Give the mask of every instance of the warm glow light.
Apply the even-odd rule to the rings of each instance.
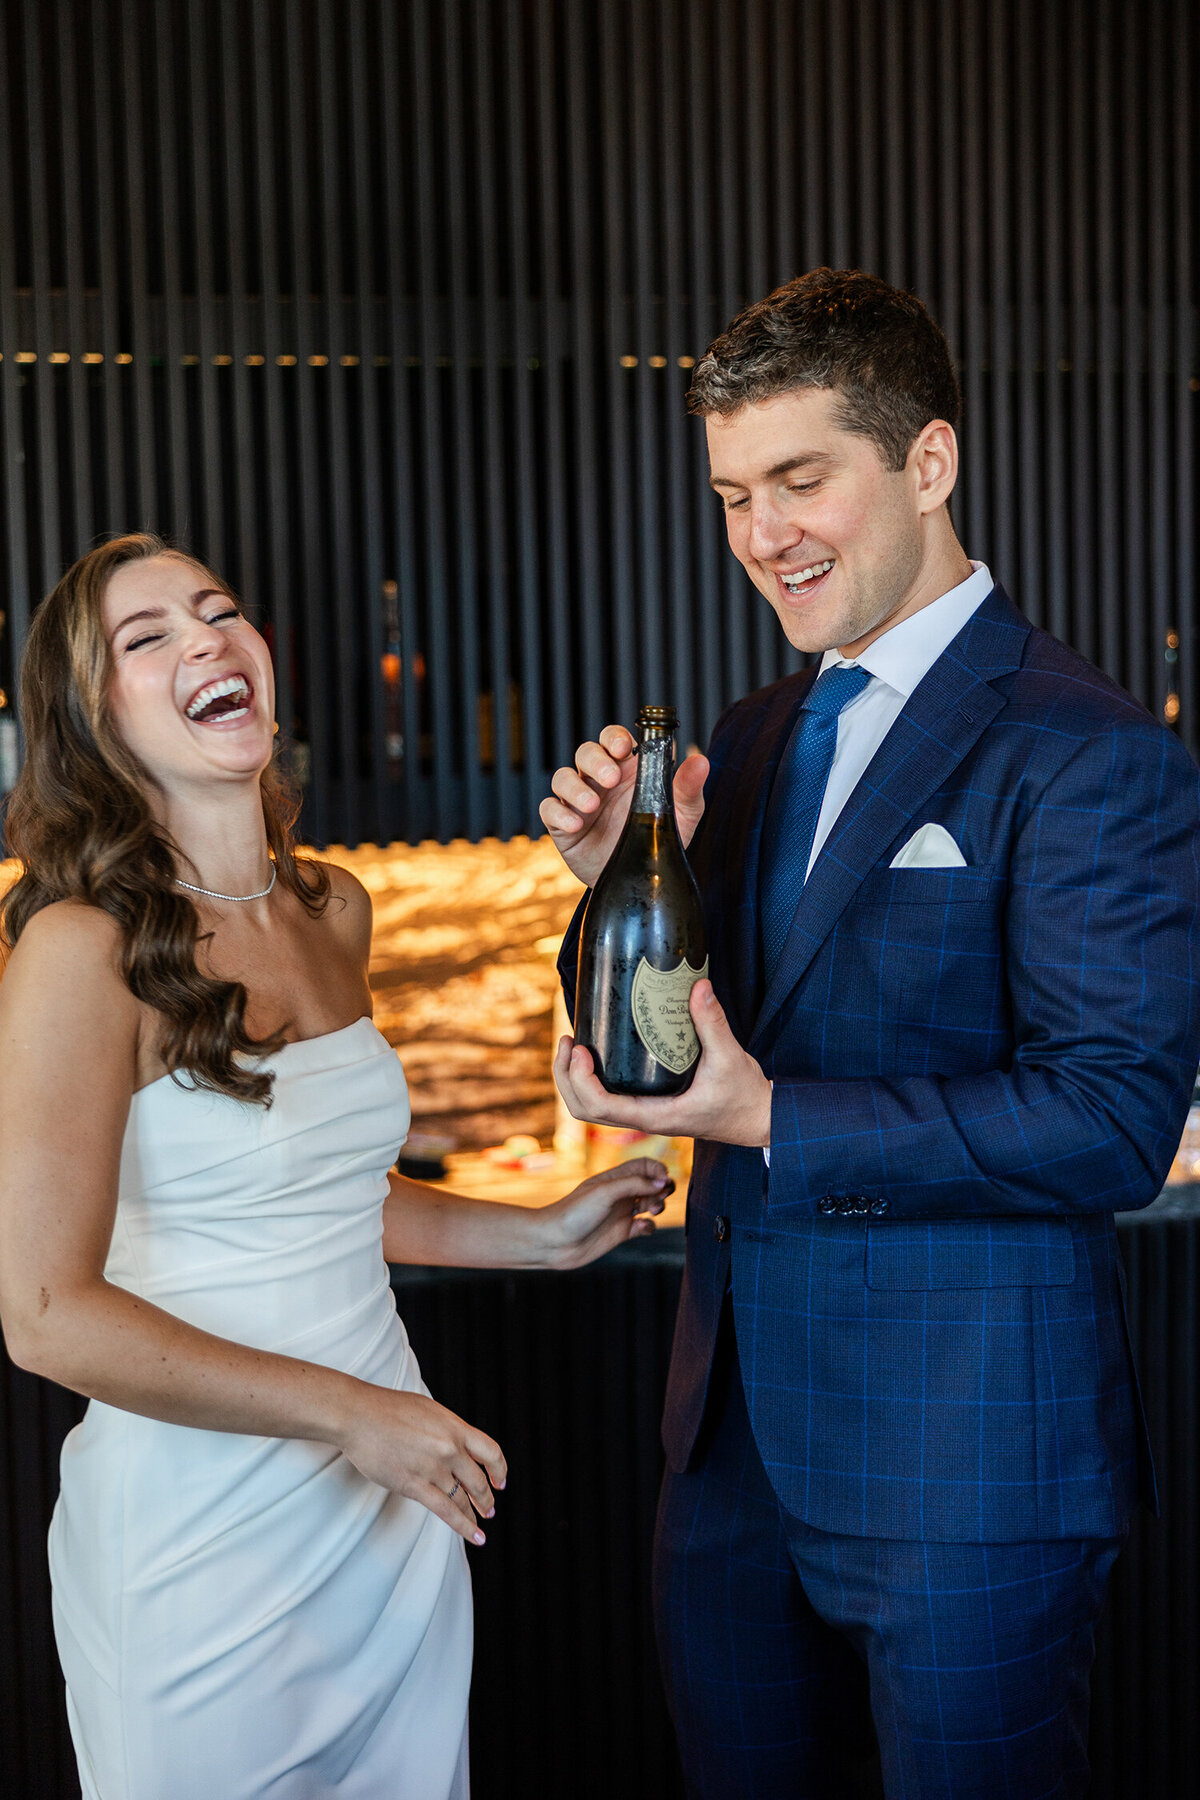
[[[232,355],[226,354],[215,354],[212,359],[213,364],[217,366],[230,366],[233,361]]]
[[[276,361],[278,366],[287,367],[294,367],[297,363],[297,357],[289,354],[286,354],[277,356]]]
[[[260,354],[249,354],[244,359],[246,366],[250,366],[255,367],[264,365],[266,360],[264,356]]]
[[[65,352],[54,352],[49,355],[49,362],[52,364],[68,364],[70,361],[70,354]]]
[[[339,357],[339,362],[342,367],[354,367],[359,366],[360,358],[356,355],[348,354]]]
[[[638,358],[634,355],[622,355],[619,360],[621,367],[630,369],[638,367]]]
[[[1169,724],[1175,723],[1179,716],[1180,710],[1180,700],[1178,694],[1171,692],[1165,696],[1163,711],[1165,721]]]
[[[37,362],[37,357],[36,353],[26,351],[24,352],[17,352],[15,359],[18,364],[31,364]]]
[[[695,363],[695,358],[688,355],[678,357],[678,367],[685,369],[689,369],[693,367]]]
[[[117,353],[114,359],[116,363],[124,365],[132,364],[133,360],[132,354],[128,353]]]
[[[104,358],[102,353],[92,352],[88,353],[84,353],[81,359],[84,364],[94,365],[103,363]]]
[[[665,368],[667,364],[667,357],[660,355],[653,355],[648,360],[650,366],[657,369]]]
[[[316,355],[310,355],[307,359],[309,367],[323,367],[328,365],[328,356],[318,354]]]

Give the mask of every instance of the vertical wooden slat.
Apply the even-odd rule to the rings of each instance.
[[[56,55],[53,60],[61,122],[63,198],[64,271],[66,286],[66,336],[63,347],[71,358],[66,375],[68,393],[71,538],[63,547],[66,558],[71,560],[90,543],[95,529],[95,511],[88,366],[81,361],[84,353],[93,349],[86,326],[83,256],[84,168],[91,165],[91,155],[82,140],[81,98],[79,88],[79,26],[87,21],[65,0],[57,0],[54,15]]]
[[[3,472],[3,540],[6,583],[2,610],[7,614],[6,645],[12,676],[13,699],[17,699],[19,662],[30,619],[30,573],[26,513],[27,492],[25,435],[21,402],[22,372],[15,359],[18,346],[18,318],[15,257],[16,168],[11,154],[0,156],[0,394],[0,450]],[[0,146],[11,145],[14,127],[11,88],[14,73],[11,61],[0,67]],[[19,733],[17,746],[24,747]]]
[[[550,768],[558,765],[574,748],[573,726],[577,704],[574,693],[578,654],[568,517],[572,455],[565,409],[567,334],[564,328],[562,216],[564,178],[564,143],[560,134],[559,9],[548,0],[537,0],[534,22],[537,156],[540,323],[540,379],[545,450],[545,487],[546,509],[544,588],[548,618],[547,649],[550,684],[548,728]],[[494,685],[497,716],[497,776],[502,768],[499,718],[508,712],[498,670]],[[486,228],[494,232],[494,218]]]
[[[134,528],[129,492],[124,407],[124,368],[113,359],[129,347],[123,335],[123,273],[118,263],[118,222],[120,182],[117,162],[113,52],[116,24],[112,0],[96,0],[84,41],[88,49],[83,61],[91,80],[96,129],[95,154],[99,275],[99,342],[73,346],[74,351],[101,354],[100,396],[103,419],[102,457],[103,497],[97,525],[106,532],[118,534]]]
[[[146,237],[148,227],[145,165],[148,152],[147,124],[143,111],[143,18],[137,0],[122,0],[121,13],[120,57],[114,75],[114,92],[123,111],[125,195],[128,231],[129,346],[121,354],[131,354],[132,417],[135,482],[134,514],[138,525],[130,521],[130,529],[156,530],[162,522],[151,364],[153,345],[150,323]]]
[[[509,547],[511,532],[510,482],[506,479],[511,449],[501,370],[505,341],[501,322],[500,223],[502,216],[497,179],[499,132],[496,103],[499,23],[489,0],[475,0],[471,24],[472,72],[477,113],[474,180],[478,197],[483,455],[486,474],[480,508],[485,542],[487,630],[486,635],[487,688],[491,695],[497,823],[500,835],[510,835],[520,828],[521,804],[514,762],[514,738],[510,703],[512,622]],[[552,491],[561,506],[566,470],[557,470]],[[565,518],[561,515],[557,541],[565,536]],[[569,743],[558,754],[570,755]]]
[[[1173,365],[1175,402],[1173,515],[1177,549],[1174,590],[1175,614],[1179,636],[1179,729],[1195,749],[1200,728],[1200,697],[1197,662],[1200,657],[1200,634],[1197,603],[1195,540],[1195,421],[1200,399],[1200,367],[1196,360],[1194,238],[1196,193],[1193,159],[1176,155],[1172,234],[1175,250]],[[1194,101],[1200,59],[1194,7],[1189,0],[1178,0],[1173,16],[1174,70],[1171,95],[1172,141],[1176,146],[1192,144],[1196,127]]]
[[[978,557],[989,551],[991,518],[989,483],[992,472],[988,425],[994,370],[989,374],[988,315],[998,296],[988,293],[985,236],[987,222],[984,135],[988,126],[984,102],[984,62],[987,47],[983,0],[965,0],[961,10],[959,81],[962,126],[961,163],[964,203],[961,221],[964,296],[962,337],[964,422],[965,504],[963,511],[963,540],[968,556]]]
[[[1168,632],[1174,624],[1172,599],[1173,553],[1171,522],[1171,485],[1175,448],[1172,442],[1170,291],[1172,162],[1168,132],[1169,110],[1155,98],[1169,92],[1169,59],[1177,53],[1173,34],[1165,29],[1170,12],[1154,8],[1147,21],[1140,104],[1145,118],[1145,167],[1161,173],[1147,184],[1146,312],[1148,327],[1146,370],[1149,487],[1148,633],[1137,632],[1126,680],[1145,695],[1160,719],[1164,717],[1168,666],[1165,660]]]
[[[1070,407],[1071,633],[1077,647],[1092,660],[1097,656],[1097,618],[1092,597],[1095,591],[1094,492],[1094,418],[1090,392],[1094,378],[1093,283],[1088,212],[1091,106],[1088,88],[1088,66],[1093,45],[1088,25],[1093,10],[1089,0],[1078,0],[1071,16],[1071,49],[1067,59],[1068,207],[1067,235],[1070,252]]]
[[[425,807],[421,765],[420,723],[416,657],[421,649],[416,520],[418,484],[415,466],[408,355],[413,341],[404,327],[415,229],[403,200],[404,171],[408,160],[402,129],[402,57],[410,42],[401,38],[401,22],[395,8],[385,4],[380,11],[380,111],[383,142],[385,258],[387,289],[387,353],[390,363],[388,422],[391,436],[392,476],[391,507],[401,651],[400,689],[403,745],[402,773],[403,801],[400,830],[413,842],[431,833],[432,822]]]
[[[338,117],[337,84],[339,0],[317,0],[315,42],[316,110],[313,122],[318,145],[319,191],[313,196],[320,213],[320,354],[329,360],[312,372],[323,387],[326,454],[322,485],[328,522],[328,582],[323,599],[323,641],[328,655],[319,677],[334,706],[330,737],[337,739],[340,779],[333,804],[337,831],[354,844],[364,836],[358,754],[359,678],[366,678],[366,650],[358,623],[363,610],[358,591],[360,576],[352,498],[347,396],[348,370],[340,360],[351,351],[345,334],[342,304],[344,164],[348,147]],[[357,229],[369,227],[364,217]]]
[[[542,679],[542,634],[539,603],[540,565],[536,511],[539,490],[534,423],[533,366],[538,346],[532,330],[534,314],[529,292],[530,249],[529,178],[526,126],[526,52],[523,35],[524,10],[520,0],[505,0],[503,42],[506,54],[501,65],[507,117],[508,214],[512,262],[512,320],[515,385],[514,447],[517,482],[516,564],[524,753],[521,787],[525,830],[537,829],[537,809],[545,790],[546,769],[544,745]]]
[[[688,354],[699,359],[718,327],[713,235],[709,226],[715,204],[713,160],[718,151],[707,125],[713,98],[714,76],[710,14],[707,9],[697,9],[687,39],[686,135],[688,179],[688,274],[690,290]],[[708,462],[700,421],[689,421],[693,444],[692,509],[697,547],[694,591],[697,605],[700,664],[698,737],[710,729],[725,700],[727,674],[723,659],[721,621],[721,558],[726,553],[718,500],[708,484]]]
[[[611,609],[611,589],[605,577],[599,496],[602,492],[604,464],[598,441],[606,385],[600,376],[613,352],[597,291],[599,283],[593,260],[597,239],[598,186],[591,178],[592,137],[589,131],[589,101],[594,92],[595,48],[589,21],[580,6],[568,6],[564,23],[564,54],[566,62],[566,135],[570,316],[569,341],[572,371],[574,477],[577,497],[573,510],[575,561],[573,586],[579,618],[579,656],[582,665],[576,730],[571,747],[582,738],[593,738],[615,713],[617,698],[611,686],[606,617]]]
[[[369,735],[370,791],[364,822],[367,836],[380,843],[390,842],[399,826],[388,783],[385,710],[381,658],[384,647],[383,585],[385,578],[383,508],[383,446],[381,436],[379,358],[383,355],[373,253],[380,222],[375,216],[370,174],[377,152],[367,100],[372,85],[370,60],[378,42],[375,33],[377,8],[368,0],[355,0],[354,27],[349,34],[350,152],[353,167],[355,331],[354,346],[360,358],[358,453],[361,471],[355,526],[361,543],[364,623],[364,652],[359,677],[366,690],[366,725]]]
[[[1110,133],[1097,133],[1094,202],[1087,225],[1094,242],[1096,279],[1095,298],[1095,358],[1097,479],[1096,488],[1097,596],[1099,611],[1099,650],[1103,666],[1116,675],[1122,664],[1126,619],[1121,602],[1122,586],[1120,532],[1124,461],[1119,402],[1118,290],[1114,218],[1106,199],[1117,176],[1115,146]],[[1092,105],[1106,111],[1118,102],[1113,52],[1120,58],[1120,47],[1113,44],[1114,19],[1111,7],[1101,13],[1095,39],[1096,56]]]
[[[165,402],[165,443],[160,436],[159,447],[166,453],[168,510],[166,520],[168,529],[186,545],[192,544],[197,522],[192,518],[188,476],[189,452],[183,357],[185,353],[181,278],[183,189],[181,177],[179,131],[180,119],[179,96],[188,89],[177,80],[181,59],[177,22],[184,22],[178,8],[154,7],[150,16],[154,53],[153,105],[157,124],[159,171],[159,218],[156,222],[162,238],[162,327],[157,349],[164,368],[160,380]],[[186,131],[187,110],[182,119]]]
[[[1045,396],[1049,378],[1045,365],[1047,334],[1039,303],[1044,231],[1040,200],[1038,143],[1041,124],[1038,85],[1039,50],[1033,21],[1039,0],[1019,0],[1013,27],[1016,42],[1014,136],[1016,163],[1017,218],[1016,223],[1017,356],[1018,517],[1019,563],[1016,578],[1021,607],[1036,625],[1043,625],[1045,609],[1045,577],[1043,537],[1045,510],[1044,440]]]
[[[1014,162],[1007,97],[1012,88],[1011,21],[1005,12],[991,7],[987,14],[986,50],[987,82],[984,111],[989,147],[987,182],[990,251],[986,281],[990,292],[990,329],[986,346],[990,368],[991,523],[988,552],[994,560],[993,574],[1011,588],[1017,569],[1016,545],[1018,510],[1015,471],[1011,369],[1013,357],[1012,328],[1013,295],[1011,241],[1014,219],[1011,174]]]
[[[262,602],[262,559],[258,543],[260,523],[268,512],[261,468],[255,452],[247,355],[262,355],[261,343],[251,337],[248,320],[249,286],[247,187],[243,174],[251,150],[244,133],[243,104],[246,62],[252,46],[252,27],[230,43],[221,29],[221,14],[194,2],[189,7],[188,60],[193,76],[192,194],[195,211],[196,336],[198,407],[201,531],[210,556],[252,604]],[[235,466],[244,472],[241,482],[226,484],[222,400],[231,398]],[[224,307],[218,305],[215,264],[218,230],[223,230],[228,289]],[[219,82],[223,101],[216,132],[206,102],[215,78]],[[218,191],[213,182],[213,152],[219,143],[224,175]],[[218,366],[215,357],[229,355],[233,364]]]
[[[461,831],[460,812],[453,784],[454,747],[460,730],[458,711],[450,702],[453,691],[449,625],[451,604],[441,398],[436,364],[444,342],[442,300],[438,279],[439,193],[434,170],[440,166],[431,110],[431,93],[435,69],[429,0],[415,0],[410,10],[413,60],[420,73],[414,96],[415,153],[424,177],[417,182],[417,246],[420,286],[418,346],[421,368],[421,489],[425,552],[423,621],[433,756],[434,815],[441,836]]]
[[[611,516],[608,525],[608,611],[612,664],[611,703],[615,720],[631,726],[639,700],[637,663],[621,649],[636,641],[632,468],[633,450],[630,431],[632,373],[621,365],[620,357],[638,355],[624,301],[629,291],[627,227],[629,191],[626,169],[628,120],[621,76],[627,54],[621,28],[627,17],[627,5],[614,3],[599,10],[601,84],[606,99],[602,115],[602,175],[604,247],[604,311],[603,346],[609,454],[607,480]]]
[[[48,359],[59,347],[50,313],[52,226],[47,178],[48,132],[53,123],[46,118],[42,43],[45,15],[26,14],[24,53],[24,83],[28,137],[30,237],[31,245],[32,349],[37,359],[32,371],[36,428],[36,486],[42,592],[52,587],[63,571],[58,428],[55,387],[56,368]]]
[[[295,328],[285,336],[282,326],[282,280],[279,257],[280,217],[275,184],[278,111],[282,97],[269,30],[270,0],[253,0],[248,33],[245,29],[241,0],[220,0],[218,24],[222,53],[222,86],[227,106],[238,103],[241,72],[247,70],[254,108],[252,128],[256,174],[253,226],[258,244],[261,291],[261,331],[256,353],[263,355],[262,374],[265,464],[258,487],[267,516],[263,560],[269,567],[276,689],[276,715],[284,741],[291,744],[295,728],[294,666],[297,656],[289,447],[283,389],[286,372],[278,359],[294,352]],[[226,207],[231,220],[237,215],[231,190],[240,179],[240,168],[226,161]],[[247,504],[245,476],[239,503]]]
[[[462,700],[460,749],[464,792],[463,831],[470,839],[482,836],[484,802],[480,761],[479,703],[481,688],[477,618],[480,566],[476,526],[482,510],[476,488],[468,280],[470,248],[474,235],[474,210],[468,203],[467,133],[450,126],[440,146],[447,196],[447,243],[450,290],[448,354],[450,359],[452,487],[454,498],[454,582],[458,627],[454,650],[454,681]],[[442,0],[439,87],[443,90],[447,120],[454,121],[478,115],[468,78],[461,0]],[[492,695],[494,717],[503,709],[505,696],[498,689]],[[537,670],[528,669],[530,684],[536,679]]]
[[[663,544],[666,562],[663,593],[666,637],[667,691],[680,716],[680,754],[697,738],[700,703],[694,624],[694,580],[699,557],[691,511],[692,489],[689,436],[694,438],[699,427],[684,414],[686,371],[680,372],[680,358],[695,355],[684,312],[686,236],[683,197],[686,190],[686,147],[684,133],[685,30],[681,0],[670,0],[664,11],[658,179],[662,196],[678,195],[677,203],[662,207],[663,327],[661,349],[667,364],[658,377],[664,416],[665,467],[663,484],[665,497]]]
[[[327,644],[330,567],[328,549],[329,512],[322,464],[325,439],[319,407],[318,383],[326,385],[327,371],[309,360],[325,353],[317,328],[315,285],[314,200],[309,181],[309,151],[317,121],[312,116],[307,78],[314,52],[305,27],[306,12],[296,0],[285,0],[282,66],[277,59],[273,65],[281,74],[287,114],[286,190],[292,249],[293,351],[296,361],[288,376],[294,399],[295,444],[298,466],[297,554],[292,563],[303,615],[302,655],[298,658],[302,671],[303,716],[311,770],[306,828],[320,845],[338,834],[343,823],[335,810],[331,665]]]
[[[636,570],[634,611],[642,682],[639,703],[666,704],[661,581],[661,542],[664,523],[660,474],[663,456],[660,434],[660,373],[652,366],[650,357],[663,354],[656,299],[662,291],[657,252],[662,232],[658,185],[654,180],[654,118],[661,104],[661,62],[664,46],[654,33],[655,22],[634,9],[630,15],[630,57],[631,67],[629,176],[632,188],[633,329],[630,348],[637,356],[637,365],[626,385],[633,388],[632,424],[636,503]]]

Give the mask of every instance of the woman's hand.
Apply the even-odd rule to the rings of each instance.
[[[492,1518],[495,1508],[493,1488],[503,1489],[508,1472],[499,1444],[424,1394],[382,1388],[365,1382],[356,1384],[351,1417],[336,1441],[348,1460],[370,1481],[420,1502],[470,1542],[481,1546],[486,1540],[475,1517]]]
[[[648,1235],[656,1229],[652,1217],[660,1213],[675,1185],[663,1164],[651,1158],[636,1158],[587,1179],[561,1200],[538,1211],[535,1222],[545,1265],[563,1270],[584,1266],[632,1238]]]

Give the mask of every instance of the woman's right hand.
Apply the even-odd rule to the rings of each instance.
[[[628,815],[636,773],[636,741],[625,727],[609,724],[600,734],[598,742],[587,742],[577,749],[575,766],[558,768],[551,781],[552,795],[541,802],[538,814],[568,867],[587,887],[593,887],[616,845]],[[705,756],[695,751],[680,764],[674,779],[676,818],[684,846],[688,844],[704,812],[703,787],[710,767]]]
[[[382,1486],[420,1502],[470,1542],[481,1545],[486,1540],[475,1517],[491,1518],[495,1509],[493,1488],[504,1488],[507,1474],[506,1460],[496,1442],[426,1395],[358,1383],[350,1420],[339,1437],[338,1446],[362,1475]]]

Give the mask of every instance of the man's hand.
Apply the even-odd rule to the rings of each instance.
[[[590,1053],[566,1037],[560,1040],[554,1066],[555,1081],[574,1118],[669,1136],[681,1135],[752,1147],[764,1147],[770,1144],[771,1084],[756,1061],[737,1043],[708,979],[693,985],[689,1008],[701,1045],[701,1057],[690,1089],[675,1098],[637,1098],[609,1094],[597,1078]]]
[[[616,724],[603,729],[598,742],[587,742],[577,749],[575,767],[560,767],[552,778],[552,796],[542,801],[538,814],[570,870],[587,886],[592,888],[610,856],[626,822],[636,775],[636,741],[628,730]],[[703,788],[710,767],[706,758],[697,751],[679,765],[673,784],[677,821],[684,846],[688,844],[704,811]]]

